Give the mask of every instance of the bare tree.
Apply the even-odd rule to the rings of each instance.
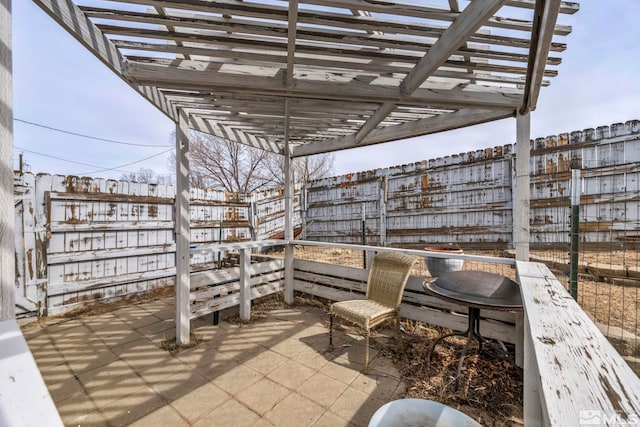
[[[199,132],[190,132],[190,186],[198,188],[209,188],[233,192],[248,193],[269,187],[274,185],[271,175],[267,167],[268,158],[276,154]],[[175,170],[176,160],[174,152],[169,159],[169,166]]]
[[[209,188],[234,192],[247,193],[271,187],[284,186],[284,158],[280,155],[202,133],[193,131],[190,135],[190,186],[197,188]],[[328,176],[332,171],[334,159],[333,154],[321,154],[292,160],[292,165],[294,172],[294,181],[305,184],[311,181]],[[168,161],[169,168],[175,170],[176,160],[175,153],[172,153]]]
[[[153,179],[157,177],[157,176],[153,170],[148,168],[141,168],[136,172],[128,172],[121,175],[120,179],[125,181],[143,183],[157,183],[157,179]]]
[[[299,183],[306,184],[311,181],[327,177],[331,174],[333,169],[334,156],[331,152],[312,156],[307,156],[293,159],[292,165],[294,181]],[[284,185],[284,158],[281,156],[270,157],[267,163],[267,167],[275,184],[280,186]]]

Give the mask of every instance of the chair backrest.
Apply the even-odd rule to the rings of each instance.
[[[388,306],[397,309],[401,302],[404,289],[411,269],[415,261],[415,257],[400,253],[383,252],[376,255],[373,261],[369,274],[366,295],[367,299],[375,301]]]

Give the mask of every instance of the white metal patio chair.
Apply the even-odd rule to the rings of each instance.
[[[389,319],[395,319],[398,326],[398,310],[411,268],[415,262],[415,258],[401,253],[391,253],[387,252],[376,255],[371,266],[367,284],[366,299],[341,301],[331,304],[330,311],[329,350],[333,349],[333,316],[338,316],[360,327],[365,330],[365,355],[363,372],[367,374],[369,359],[369,347],[370,329]]]

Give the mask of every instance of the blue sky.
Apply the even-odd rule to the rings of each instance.
[[[14,118],[78,133],[118,141],[155,146],[143,147],[105,143],[52,131],[16,121],[14,125],[15,160],[21,151],[34,174],[40,172],[118,178],[124,171],[135,171],[142,167],[153,169],[158,174],[168,174],[167,154],[158,154],[170,149],[173,142],[170,135],[175,125],[110,71],[29,0],[13,0]],[[562,23],[572,25],[574,31],[562,40],[568,44],[557,78],[551,79],[551,86],[542,88],[537,109],[532,115],[531,138],[541,137],[640,118],[640,48],[637,41],[640,37],[640,0],[583,0],[580,5],[580,11],[572,16],[562,16]],[[338,152],[335,156],[334,173],[339,174],[380,168],[511,143],[515,141],[515,119],[507,119],[496,122],[409,140]],[[95,172],[115,167],[156,155],[151,159],[112,171]],[[39,155],[34,152],[86,164],[82,165]]]

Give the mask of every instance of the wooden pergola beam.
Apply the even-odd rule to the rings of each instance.
[[[154,86],[139,85],[125,78],[122,72],[125,61],[115,47],[102,33],[82,12],[71,0],[32,0],[39,6],[60,25],[118,76],[120,77],[136,91],[142,95],[162,112],[174,121],[178,118],[176,111],[158,90]]]
[[[444,63],[486,20],[490,16],[501,7],[505,0],[487,0],[483,2],[473,2],[464,10],[454,22],[442,35],[403,80],[400,85],[400,94],[405,95],[412,95],[424,81]],[[395,104],[391,102],[385,102],[379,108],[367,121],[356,134],[353,143],[357,145],[387,117],[395,109]]]
[[[393,126],[377,128],[358,144],[359,147],[393,141],[418,136],[436,133],[446,130],[459,128],[501,119],[514,116],[514,111],[502,111],[469,108],[457,111]],[[353,136],[349,135],[343,138],[338,138],[328,142],[296,146],[293,151],[293,156],[297,157],[317,154],[339,150],[353,148],[352,143]]]
[[[531,44],[537,48],[530,53],[530,65],[528,73],[522,110],[535,110],[545,67],[547,58],[549,53],[549,44],[553,36],[553,29],[556,23],[561,3],[561,0],[547,0],[543,2],[544,5],[539,18],[539,26],[533,34],[538,39]]]
[[[258,95],[270,95],[285,96],[289,92],[291,97],[298,98],[328,100],[350,102],[393,102],[397,104],[418,105],[428,105],[438,108],[473,106],[485,106],[508,109],[516,108],[521,100],[520,91],[504,88],[467,86],[459,90],[437,89],[418,89],[409,95],[403,95],[399,87],[393,86],[374,85],[354,80],[347,82],[326,82],[315,80],[297,80],[295,86],[288,90],[281,77],[254,76],[249,79],[241,74],[224,73],[208,69],[194,69],[194,63],[189,61],[175,61],[175,65],[140,63],[128,63],[125,76],[143,82],[155,82],[159,87],[167,89],[194,90],[231,92]]]

